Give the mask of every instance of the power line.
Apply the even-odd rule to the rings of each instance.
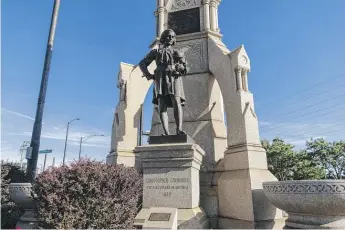
[[[339,77],[345,76],[345,73],[339,74],[332,78],[327,78],[327,80],[321,82],[306,88],[296,92],[290,95],[286,95],[285,97],[289,97],[290,98],[300,94],[300,93],[305,92],[316,87],[317,86],[323,85],[324,83],[331,82],[336,79],[341,78]],[[269,102],[262,105],[257,105],[257,107],[266,107],[266,106],[274,104],[279,102],[281,101],[273,100]]]
[[[343,96],[345,96],[345,94],[341,94],[343,95],[339,95],[328,99],[317,103],[315,103],[309,106],[305,107],[301,109],[295,110],[294,111],[285,113],[286,114],[279,115],[269,120],[265,120],[261,122],[266,122],[270,121],[270,122],[274,120],[278,119],[287,115],[295,113],[306,109],[311,108],[317,105],[322,104],[329,101],[339,98]],[[267,125],[263,125],[263,126],[267,126],[268,124]]]
[[[325,90],[316,94],[310,95],[309,97],[305,98],[299,98],[298,101],[294,101],[290,103],[284,105],[284,107],[288,107],[292,105],[298,104],[299,103],[304,102],[309,99],[311,98],[315,98],[315,97],[323,94],[327,92],[332,91],[335,89],[340,88],[345,86],[345,82],[344,84],[339,85],[335,87]]]
[[[331,128],[339,126],[339,123],[327,123],[325,124],[321,124],[310,127],[313,128],[319,128],[317,127],[321,128],[323,126],[330,125],[332,126],[324,127],[328,129]],[[304,134],[300,132],[304,132],[302,131],[297,132],[302,134],[296,135],[290,135],[292,134],[296,134],[296,132],[291,133],[291,132],[289,133],[285,133],[281,131],[282,132],[275,133],[270,136],[276,136],[278,134],[283,134],[282,136],[296,137],[300,137],[299,136]],[[344,119],[336,120],[339,121],[345,120],[345,118],[343,117]]]
[[[301,118],[299,117],[304,117],[305,115],[309,115],[309,114],[318,112],[323,111],[330,108],[334,107],[337,105],[332,105],[332,106],[321,109],[316,111],[312,111],[311,113],[307,113],[291,118],[292,119]],[[280,128],[291,125],[292,124],[284,124],[284,125],[272,127],[269,127],[266,131],[273,129]],[[336,110],[338,111],[333,111],[319,115],[318,117],[319,117],[333,113],[339,111],[345,110],[345,107],[341,109]],[[276,124],[280,124],[284,122],[278,122],[280,123],[276,123]]]
[[[322,136],[332,134],[339,133],[339,131],[344,131],[344,135],[345,134],[345,130],[339,129],[341,130],[327,132],[325,133],[317,134],[317,135],[321,135]],[[287,140],[287,142],[293,142],[301,140],[307,140],[313,138],[315,138],[316,135],[313,135],[315,136],[311,136],[307,138],[297,139]]]

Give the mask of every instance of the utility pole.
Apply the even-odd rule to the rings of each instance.
[[[39,149],[40,145],[40,141],[42,125],[43,114],[47,87],[50,67],[53,50],[54,38],[60,4],[60,0],[54,0],[54,6],[52,15],[50,28],[45,57],[41,83],[40,88],[37,107],[33,129],[30,147],[32,149],[32,153],[30,157],[27,162],[27,169],[26,173],[30,181],[33,181],[36,175],[38,156]]]
[[[52,166],[53,168],[55,165],[55,157],[53,157]]]

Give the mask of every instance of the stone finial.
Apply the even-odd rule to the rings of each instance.
[[[229,54],[232,64],[235,68],[240,68],[245,70],[248,72],[249,72],[251,68],[250,65],[250,60],[243,45],[242,45],[236,49]]]

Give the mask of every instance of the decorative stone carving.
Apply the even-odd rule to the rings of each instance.
[[[232,51],[230,55],[232,60],[232,63],[235,68],[240,68],[245,69],[249,71],[250,71],[251,67],[250,66],[250,60],[245,50],[243,45],[240,46],[240,47]]]
[[[201,3],[201,0],[172,0],[171,7],[170,6],[170,11],[175,11],[187,9],[192,8],[199,7]]]
[[[289,217],[286,221],[286,226],[294,228],[321,229],[345,229],[345,180],[304,180],[302,181],[288,181],[266,182],[263,183],[263,189],[266,196],[271,203],[278,208],[287,212]]]
[[[242,55],[240,58],[239,64],[241,65],[245,65],[248,64],[248,60],[246,56]]]
[[[322,180],[320,183],[314,182],[316,181],[308,182],[307,181],[299,184],[294,183],[284,184],[267,184],[263,186],[263,189],[268,192],[273,193],[289,193],[293,194],[294,193],[328,193],[345,194],[345,183],[343,182],[333,182],[325,184]]]
[[[22,186],[18,186],[16,187],[9,187],[9,192],[12,193],[16,193],[21,192],[25,193],[30,194],[31,190],[31,187]]]
[[[16,224],[16,229],[37,229],[37,225],[39,221],[39,219],[37,215],[37,211],[35,210],[36,206],[35,195],[33,192],[31,183],[11,183],[9,186],[10,197],[13,202],[21,208],[23,208],[25,211]]]
[[[207,62],[206,64],[207,58],[207,53],[205,50],[205,45],[203,41],[199,39],[199,41],[191,43],[184,43],[182,42],[175,46],[176,48],[177,49],[186,54],[187,66],[189,69],[189,74],[198,73],[207,71]]]

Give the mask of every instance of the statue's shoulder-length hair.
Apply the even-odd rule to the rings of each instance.
[[[159,40],[161,44],[164,44],[164,41],[166,37],[169,33],[172,33],[173,35],[173,41],[172,45],[174,46],[176,43],[176,33],[171,29],[166,29],[168,30],[164,30],[161,35],[160,40]]]

